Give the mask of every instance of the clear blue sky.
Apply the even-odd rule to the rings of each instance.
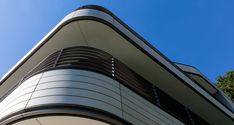
[[[234,69],[234,0],[150,0],[146,1],[146,0],[119,0],[98,0],[94,1],[90,0],[0,0],[0,77],[2,76],[19,60],[38,42],[66,15],[75,9],[83,5],[90,4],[95,4],[103,6],[110,10],[142,36],[149,42],[169,58],[173,61],[192,65],[196,67],[202,72],[211,80],[215,82],[216,77],[219,75],[223,75],[226,71]]]

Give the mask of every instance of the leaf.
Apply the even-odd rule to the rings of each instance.
[[[217,77],[217,87],[221,89],[226,95],[230,97],[233,102],[234,100],[234,71],[230,71],[228,72],[223,76],[221,76]]]

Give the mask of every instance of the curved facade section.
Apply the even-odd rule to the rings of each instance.
[[[31,96],[33,93],[41,77],[41,74],[38,74],[28,79],[28,80],[21,84],[4,99],[0,104],[0,118],[1,120],[10,115],[19,111],[21,111],[25,109]]]
[[[67,105],[65,104],[86,106],[102,110],[109,112],[118,116],[122,115],[121,109],[119,83],[105,76],[95,73],[87,71],[79,70],[55,70],[53,71],[49,71],[41,74],[42,76],[26,107],[27,108],[33,107],[37,107],[41,105]]]
[[[50,115],[54,116],[63,114],[70,115],[72,110],[78,111],[73,114],[86,114],[85,112],[79,113],[82,109],[86,111],[93,110],[89,114],[94,114],[95,110],[100,113],[93,118],[100,116],[101,113],[108,114],[103,116],[116,116],[112,119],[103,121],[125,121],[124,124],[134,124],[138,125],[157,124],[167,124],[210,125],[218,125],[223,124],[228,125],[232,125],[234,116],[233,112],[226,107],[188,75],[180,68],[173,63],[149,44],[141,37],[115,16],[104,8],[97,6],[85,6],[69,14],[20,61],[0,80],[0,125],[13,121],[17,122],[26,119],[30,120],[37,115]]]
[[[146,125],[150,124],[167,125],[177,124],[176,125],[190,124],[193,122],[202,125],[208,125],[208,123],[189,110],[184,106],[166,94],[158,88],[146,80],[130,69],[117,59],[105,52],[91,47],[80,46],[76,47],[65,48],[55,52],[48,56],[26,75],[18,87],[1,102],[1,110],[0,119],[4,120],[15,114],[21,114],[21,118],[26,116],[22,114],[29,112],[33,109],[44,109],[50,110],[50,107],[74,107],[74,109],[85,108],[94,109],[114,115],[117,119],[121,119],[130,123],[137,125]],[[191,118],[188,117],[188,112],[191,116]]]
[[[41,107],[53,105],[54,107],[59,106],[71,105],[75,106],[88,107],[111,113],[118,117],[122,117],[121,103],[120,98],[120,90],[118,82],[108,77],[94,72],[82,70],[64,69],[59,70],[54,70],[41,73],[34,76],[30,78],[25,81],[18,87],[5,99],[3,101],[0,106],[1,108],[0,120],[19,111],[24,111],[28,109],[36,107],[40,108]]]
[[[54,70],[43,72],[31,77],[26,80],[9,95],[1,104],[1,115],[0,119],[3,120],[7,119],[7,117],[18,112],[23,113],[29,109],[50,106],[54,107],[59,106],[73,106],[89,108],[107,112],[115,116],[135,125],[147,125],[151,124],[160,125],[183,125],[183,123],[177,120],[150,102],[140,96],[117,81],[107,76],[94,72],[85,70],[73,69],[57,69]],[[23,123],[28,121],[24,121]]]

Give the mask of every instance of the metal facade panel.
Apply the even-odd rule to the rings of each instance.
[[[38,74],[40,75],[36,75],[28,79],[28,80],[21,84],[4,99],[0,104],[0,119],[1,119],[7,116],[23,109],[26,107],[27,103],[31,96],[36,86],[36,85],[39,81],[42,74]]]
[[[2,118],[16,112],[17,111],[27,109],[33,107],[37,107],[49,105],[63,105],[70,104],[80,106],[80,105],[93,108],[100,110],[106,111],[135,125],[145,125],[149,124],[162,125],[183,125],[183,124],[168,114],[134,92],[126,87],[122,85],[117,81],[107,76],[97,73],[91,71],[68,69],[58,69],[41,73],[30,78],[25,81],[17,88],[6,98],[1,103],[1,114],[0,118]],[[11,99],[7,98],[11,97]]]
[[[183,125],[183,124],[174,118],[154,105],[138,95],[132,91],[122,85],[121,86],[122,102],[124,106],[123,105],[123,109],[124,117],[126,112],[126,115],[134,116],[135,118],[148,124],[150,124],[146,122],[151,121],[155,122],[154,123],[154,124],[165,125],[173,125],[174,123],[174,121],[178,121],[177,123],[181,123],[181,125]],[[147,119],[149,120],[146,120]]]

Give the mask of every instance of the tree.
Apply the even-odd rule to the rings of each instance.
[[[234,100],[234,71],[230,71],[228,72],[223,76],[219,76],[217,79],[217,87],[221,89],[226,95],[230,97],[233,102]]]

